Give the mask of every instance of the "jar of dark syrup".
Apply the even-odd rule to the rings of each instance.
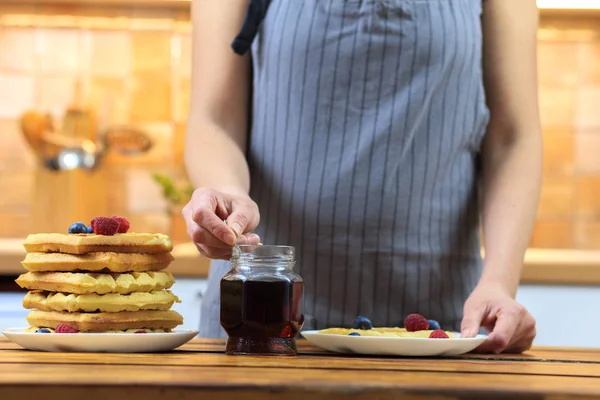
[[[301,277],[293,271],[295,260],[295,248],[290,246],[248,245],[240,245],[233,248],[231,260],[232,268],[221,280],[220,323],[228,335],[226,347],[226,354],[283,355],[297,355],[295,339],[304,322],[303,309],[303,295],[304,283]]]

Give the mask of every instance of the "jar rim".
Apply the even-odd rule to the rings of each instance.
[[[284,248],[295,249],[295,247],[294,246],[286,245],[268,245],[260,244],[256,245],[246,244],[241,244],[236,247],[243,248]]]
[[[250,263],[254,264],[259,263],[279,263],[283,262],[287,263],[295,261],[295,246],[277,245],[239,245],[233,247],[232,251],[231,260],[244,263]]]

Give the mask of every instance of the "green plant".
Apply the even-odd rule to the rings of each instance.
[[[163,174],[153,173],[152,176],[153,180],[161,186],[163,195],[169,204],[171,208],[183,205],[188,202],[192,195],[194,188],[189,184],[177,186],[172,178]]]

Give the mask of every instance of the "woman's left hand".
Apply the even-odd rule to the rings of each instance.
[[[484,327],[489,332],[488,339],[477,348],[474,352],[485,353],[520,353],[529,349],[536,335],[536,321],[527,310],[513,298],[507,290],[498,284],[480,282],[464,304],[464,314],[461,327],[461,337],[474,337],[478,332],[480,327]]]

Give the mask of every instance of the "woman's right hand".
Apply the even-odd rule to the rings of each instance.
[[[182,210],[182,214],[186,222],[188,234],[203,255],[212,259],[230,259],[232,247],[235,243],[257,245],[260,241],[258,235],[251,233],[257,226],[260,219],[258,205],[246,194],[231,194],[215,191],[206,187],[195,190],[189,202]]]

